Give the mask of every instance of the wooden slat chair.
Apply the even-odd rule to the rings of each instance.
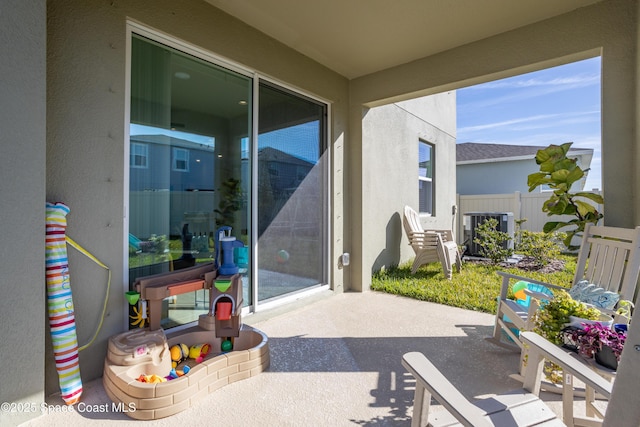
[[[572,285],[585,280],[606,290],[619,294],[620,300],[635,301],[640,270],[640,226],[630,229],[587,224],[583,233],[582,242],[577,261],[576,271]],[[523,350],[523,344],[518,338],[519,331],[529,331],[533,329],[533,317],[541,302],[553,297],[541,292],[525,291],[530,297],[529,307],[526,307],[506,297],[513,281],[523,281],[536,285],[541,285],[551,290],[558,289],[568,289],[555,285],[503,272],[497,272],[502,278],[502,285],[498,303],[493,334],[488,340],[494,343],[518,351]],[[614,311],[600,310],[613,315]]]
[[[418,270],[418,268],[429,263],[440,262],[442,266],[445,277],[449,279],[452,277],[452,268],[455,263],[457,272],[460,272],[461,264],[461,259],[459,251],[451,230],[424,230],[419,220],[418,214],[409,206],[405,206],[404,210],[403,225],[410,244],[414,251],[415,257],[412,267],[412,275]]]
[[[476,427],[493,426],[504,427],[543,426],[547,427],[580,425],[597,426],[602,424],[602,420],[589,417],[576,417],[573,412],[573,381],[574,377],[593,389],[607,399],[611,396],[612,384],[581,362],[540,336],[532,332],[523,332],[520,337],[529,347],[529,357],[525,372],[523,389],[472,402],[462,395],[455,387],[422,353],[416,352],[406,353],[402,359],[402,365],[416,378],[412,423],[412,427],[428,425],[433,427],[456,426],[472,426]],[[564,373],[563,382],[567,385],[563,389],[562,419],[558,419],[556,415],[539,397],[543,367],[545,358],[561,366]],[[429,414],[431,396],[447,410]]]

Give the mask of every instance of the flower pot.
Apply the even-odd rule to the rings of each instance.
[[[628,325],[626,324],[621,323],[617,323],[613,325],[615,331],[619,333],[626,333],[628,329]]]
[[[607,346],[603,346],[601,350],[595,353],[595,361],[599,364],[605,367],[613,370],[617,370],[618,363],[617,359],[612,349]]]

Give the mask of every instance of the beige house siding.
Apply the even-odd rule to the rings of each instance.
[[[0,222],[1,246],[0,289],[4,295],[0,299],[0,311],[2,318],[0,325],[0,357],[2,361],[0,393],[0,402],[30,403],[44,401],[44,360],[42,356],[46,331],[45,326],[44,259],[45,172],[46,94],[46,8],[43,2],[16,2],[11,6],[0,5],[0,51],[3,59],[0,65],[0,109],[0,189],[1,205]],[[2,410],[0,414],[0,425],[17,424],[39,414],[26,411],[9,413]]]
[[[368,278],[353,284],[359,290],[367,290],[370,283],[370,273],[409,260],[414,254],[403,231],[402,223],[403,207],[408,205],[418,210],[418,145],[420,140],[433,144],[435,156],[435,192],[434,215],[422,218],[424,227],[442,229],[452,228],[451,206],[455,204],[455,114],[456,100],[455,91],[368,109],[363,120],[363,189],[365,207],[362,218],[368,232],[364,233],[362,262],[370,269]]]

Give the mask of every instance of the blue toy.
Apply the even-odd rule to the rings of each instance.
[[[244,247],[243,243],[230,235],[231,230],[231,226],[222,226],[217,230],[215,243],[216,249],[216,266],[218,269],[218,275],[229,276],[236,274],[239,270],[238,266],[234,263],[233,254],[234,256],[234,248]]]

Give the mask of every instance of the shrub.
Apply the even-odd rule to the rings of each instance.
[[[517,252],[525,256],[533,259],[538,265],[543,266],[558,258],[563,248],[564,233],[555,232],[550,235],[540,232],[534,232],[527,230],[518,230],[516,238],[518,243],[516,248]]]
[[[497,264],[507,259],[513,254],[513,249],[506,247],[511,238],[508,233],[497,230],[498,221],[494,218],[488,218],[481,224],[476,227],[476,231],[477,237],[473,241],[480,246],[479,252],[482,256],[491,260],[492,264]]]

